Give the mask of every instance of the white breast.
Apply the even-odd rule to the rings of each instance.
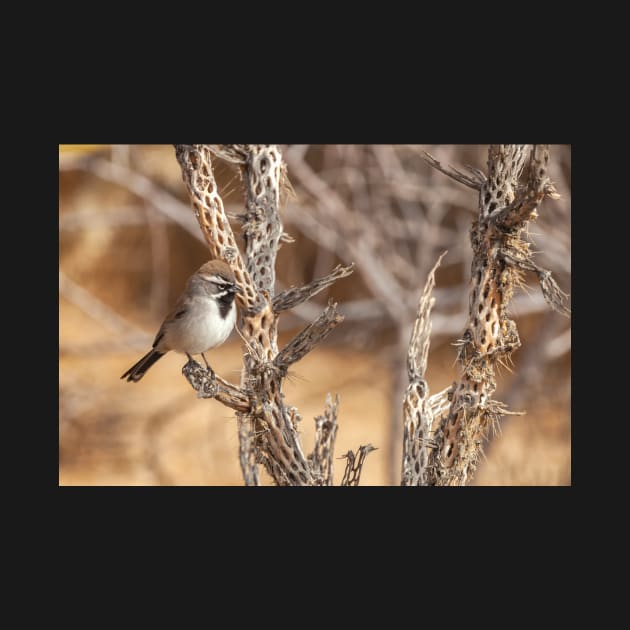
[[[236,318],[236,308],[233,304],[226,318],[222,318],[216,301],[208,298],[198,298],[190,305],[188,315],[175,321],[168,331],[168,345],[175,351],[192,354],[199,354],[223,343],[230,334],[234,326]]]

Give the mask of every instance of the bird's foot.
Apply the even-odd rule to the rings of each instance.
[[[214,372],[208,362],[206,358],[204,353],[200,353],[203,359],[206,366],[206,368],[210,378],[215,379],[216,379],[215,373]]]

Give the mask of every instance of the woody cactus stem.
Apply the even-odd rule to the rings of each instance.
[[[434,485],[434,469],[428,467],[429,450],[435,445],[430,436],[434,419],[435,406],[429,396],[429,388],[425,377],[430,341],[431,325],[430,314],[435,301],[431,294],[435,284],[435,272],[446,252],[444,252],[431,270],[419,301],[417,314],[408,349],[407,366],[409,382],[403,401],[403,420],[404,424],[401,486],[410,486]]]
[[[320,485],[320,475],[314,473],[301,448],[297,430],[299,415],[296,409],[285,404],[282,392],[282,382],[289,364],[298,360],[326,337],[343,319],[333,304],[310,326],[301,333],[282,351],[278,352],[277,333],[278,312],[301,303],[338,278],[351,273],[352,267],[334,270],[328,277],[316,281],[299,290],[291,289],[274,299],[275,263],[279,243],[283,236],[278,207],[281,187],[288,184],[280,150],[272,145],[175,145],[177,157],[198,219],[213,257],[222,259],[230,265],[244,294],[237,297],[241,314],[239,327],[245,343],[245,354],[240,389],[225,382],[206,385],[201,393],[196,384],[205,382],[203,378],[192,379],[196,368],[185,373],[191,384],[201,395],[218,393],[238,411],[241,468],[247,485],[258,485],[259,479],[256,464],[262,463],[278,485]],[[213,176],[212,154],[238,164],[246,190],[246,209],[242,230],[245,242],[245,261],[241,258]],[[248,409],[243,409],[242,396],[248,399]],[[327,448],[332,449],[332,438],[327,435]]]
[[[471,239],[473,252],[468,322],[459,344],[458,358],[462,373],[447,394],[451,403],[448,413],[437,417],[432,428],[433,443],[429,448],[426,468],[433,476],[426,480],[429,485],[466,485],[475,472],[489,427],[507,412],[502,404],[491,399],[496,388],[495,367],[509,361],[511,355],[521,344],[515,322],[507,317],[507,309],[515,288],[521,285],[523,271],[530,270],[537,274],[546,300],[552,308],[566,315],[571,313],[565,304],[567,295],[560,290],[548,271],[533,263],[528,243],[522,238],[528,222],[536,219],[538,206],[545,196],[558,197],[547,175],[549,145],[491,145],[488,154],[488,176],[476,169],[471,169],[472,176],[444,167],[432,157],[427,155],[430,164],[461,183],[479,191],[479,216],[472,226]]]
[[[337,414],[339,403],[339,398],[337,395],[334,405],[329,393],[326,402],[325,416],[317,416],[315,420],[316,424],[315,443],[312,453],[307,456],[318,485],[333,486],[333,451],[336,434],[338,429]]]

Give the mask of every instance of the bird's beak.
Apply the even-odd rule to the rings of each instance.
[[[244,293],[242,288],[239,285],[235,284],[234,287],[234,292],[238,293],[242,295]]]

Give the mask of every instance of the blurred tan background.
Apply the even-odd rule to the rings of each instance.
[[[59,363],[59,485],[242,485],[234,413],[214,400],[199,400],[180,373],[186,357],[171,353],[158,362],[138,385],[119,380],[119,376],[149,349],[163,317],[182,290],[187,277],[208,258],[208,251],[190,207],[172,145],[59,145]],[[357,264],[356,272],[281,319],[281,345],[316,317],[332,296],[347,319],[325,342],[297,364],[285,385],[286,400],[300,410],[303,451],[312,450],[315,416],[322,414],[327,392],[341,396],[335,456],[369,443],[379,448],[366,459],[360,485],[396,485],[400,484],[401,402],[406,380],[405,355],[416,304],[429,270],[442,251],[449,250],[437,275],[432,340],[427,377],[432,394],[450,385],[457,373],[455,341],[462,333],[466,317],[471,254],[468,233],[477,208],[476,193],[430,169],[422,159],[423,150],[459,168],[467,164],[486,170],[487,145],[281,145],[295,193],[281,209],[285,229],[296,241],[281,247],[277,267],[278,290],[327,274],[338,262]],[[527,277],[528,290],[516,292],[511,311],[524,345],[513,355],[514,366],[499,371],[495,397],[527,415],[505,417],[500,435],[491,437],[474,485],[571,485],[570,373],[571,321],[547,310],[534,277]],[[544,202],[529,233],[539,264],[552,270],[562,290],[571,291],[571,147],[553,145],[550,175],[563,198]],[[236,235],[239,215],[244,210],[240,177],[231,165],[215,160],[215,175]],[[226,344],[206,354],[214,370],[238,384],[241,361],[241,341],[234,332]],[[335,460],[335,484],[341,481],[345,460]]]

